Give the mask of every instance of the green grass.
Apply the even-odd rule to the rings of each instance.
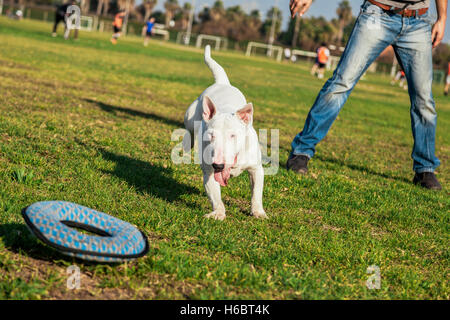
[[[261,222],[249,216],[250,206],[249,178],[246,174],[232,180],[222,192],[228,215],[224,222],[205,220],[202,216],[210,211],[210,205],[203,190],[200,169],[197,165],[174,165],[169,158],[175,143],[170,140],[172,130],[181,127],[185,109],[214,79],[202,61],[202,51],[154,41],[146,49],[139,38],[120,39],[117,47],[110,44],[108,34],[81,33],[79,42],[50,37],[50,24],[28,21],[12,21],[0,16],[0,298],[13,299],[59,298],[248,299],[449,299],[448,277],[449,263],[449,203],[450,104],[439,86],[434,89],[438,112],[437,153],[443,164],[437,173],[445,189],[440,192],[431,192],[412,185],[411,135],[408,94],[397,87],[390,87],[388,77],[372,75],[360,82],[310,164],[310,174],[302,178],[284,169],[293,136],[302,128],[307,113],[323,83],[308,74],[308,65],[279,64],[263,58],[248,58],[236,53],[214,53],[215,58],[226,68],[231,80],[255,106],[255,128],[280,129],[280,169],[277,175],[265,177],[264,206],[271,219]],[[148,235],[151,249],[148,255],[135,261],[116,265],[90,264],[68,258],[43,245],[28,233],[20,214],[22,208],[34,202],[52,199],[67,200],[106,212],[137,225]],[[81,290],[66,290],[66,267],[74,263],[82,270]],[[381,268],[381,290],[368,290],[366,270],[372,264]]]

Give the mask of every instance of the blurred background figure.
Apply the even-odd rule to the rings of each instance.
[[[395,77],[391,82],[391,85],[396,85],[398,81],[400,87],[404,89],[405,90],[409,89],[408,88],[406,81],[406,76],[404,71],[402,70],[404,69],[399,69]]]
[[[17,10],[15,14],[17,18],[15,18],[19,20],[23,18],[23,12],[21,10]]]
[[[150,38],[153,34],[153,30],[155,23],[155,18],[151,17],[146,23],[146,27],[145,25],[146,30],[144,44],[144,46],[147,46]]]
[[[55,14],[55,20],[52,33],[52,36],[55,37],[57,36],[57,28],[60,22],[63,22],[65,26],[66,29],[67,27],[65,18],[69,15],[67,12],[68,7],[76,4],[76,0],[72,0],[70,1],[58,6],[57,7]],[[65,30],[65,35],[67,31],[68,30]]]
[[[284,51],[284,55],[285,59],[289,60],[291,57],[292,56],[291,51],[289,48],[285,48]]]
[[[444,91],[444,95],[447,96],[448,94],[449,89],[450,85],[450,62],[448,62],[447,74],[446,79],[446,83]]]
[[[320,47],[317,50],[317,57],[314,65],[313,66],[311,70],[311,75],[317,75],[319,79],[323,79],[326,65],[330,56],[330,52],[325,43],[322,43]]]
[[[10,8],[6,11],[6,15],[10,18],[16,20],[21,20],[23,17],[23,12],[21,10],[17,10],[17,11],[13,13]]]
[[[114,45],[115,44],[117,43],[117,39],[120,37],[124,18],[125,18],[126,13],[122,10],[123,11],[119,11],[115,16],[113,23],[113,28],[114,32],[112,36],[111,41]]]

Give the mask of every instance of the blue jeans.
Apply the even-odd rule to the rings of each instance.
[[[313,157],[316,145],[324,138],[357,82],[367,69],[386,47],[393,45],[397,57],[405,72],[408,81],[411,106],[410,112],[414,144],[412,153],[413,163],[413,170],[419,173],[424,172],[433,172],[440,162],[435,155],[435,137],[437,117],[432,92],[432,49],[431,30],[433,22],[428,13],[417,17],[406,17],[385,11],[379,7],[367,1],[361,6],[361,11],[340,61],[332,77],[326,82],[309,113],[302,131],[294,139],[292,143],[292,154]]]

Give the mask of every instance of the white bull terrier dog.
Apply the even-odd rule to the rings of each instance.
[[[204,91],[190,106],[185,115],[184,122],[187,132],[183,140],[184,150],[188,151],[194,147],[194,131],[198,130],[197,135],[199,144],[204,187],[212,205],[213,211],[204,217],[220,220],[226,219],[225,208],[221,198],[221,186],[226,186],[230,177],[237,176],[245,169],[249,172],[252,190],[251,213],[255,218],[267,218],[262,202],[264,178],[264,171],[262,165],[258,136],[252,125],[253,117],[253,104],[247,103],[243,94],[236,88],[231,85],[224,69],[215,61],[211,57],[210,46],[206,46],[204,58],[207,65],[211,70],[215,79],[215,83]]]

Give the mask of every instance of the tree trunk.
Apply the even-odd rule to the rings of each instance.
[[[90,0],[82,0],[80,5],[81,13],[83,14],[87,14],[89,12],[90,6]]]
[[[103,4],[103,0],[99,0],[97,7],[96,15],[99,16],[101,15]]]
[[[339,26],[338,37],[337,36],[338,42],[341,46],[342,45],[342,41],[344,32],[345,22],[344,20],[340,20],[339,22]]]
[[[294,29],[293,37],[292,42],[292,48],[295,48],[297,45],[299,34],[301,20],[298,14],[296,17],[296,19]]]
[[[145,15],[144,20],[145,22],[148,21],[148,20],[150,17],[152,13],[152,9],[146,6],[145,7]]]
[[[170,21],[172,20],[172,11],[166,11],[165,24],[167,29],[170,25]]]
[[[104,0],[103,11],[103,15],[107,15],[109,10],[109,0]]]

